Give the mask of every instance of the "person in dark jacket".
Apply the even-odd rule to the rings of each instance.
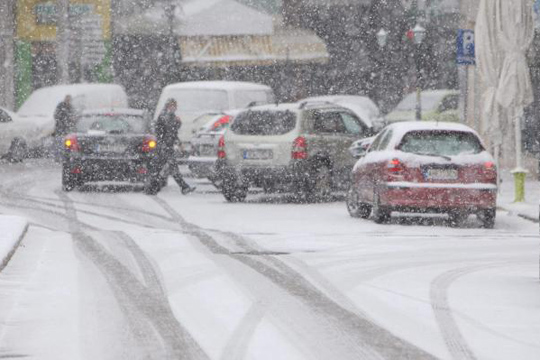
[[[177,107],[176,99],[168,99],[164,109],[160,114],[155,125],[155,135],[157,139],[156,157],[154,160],[151,171],[154,178],[159,177],[165,165],[169,164],[169,173],[180,187],[184,195],[194,191],[195,188],[186,183],[179,170],[174,147],[178,140],[178,132],[182,124],[180,118],[175,114]]]
[[[55,123],[55,127],[54,134],[57,136],[63,136],[75,130],[75,111],[73,107],[71,102],[72,98],[70,95],[66,95],[65,99],[57,105],[54,115]]]

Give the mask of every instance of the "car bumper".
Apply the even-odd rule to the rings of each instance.
[[[134,160],[102,159],[73,159],[64,161],[65,170],[73,173],[79,173],[81,177],[84,181],[123,181],[144,182],[147,178],[149,174],[149,162],[138,159]]]
[[[199,177],[211,177],[215,175],[215,167],[217,158],[213,157],[200,157],[191,156],[187,160],[188,167],[193,174]]]
[[[455,209],[466,209],[472,211],[496,207],[497,191],[497,186],[494,184],[466,184],[424,183],[392,182],[387,182],[379,192],[380,205],[396,210],[413,211],[417,210],[421,211],[442,212]]]
[[[294,162],[286,166],[241,166],[235,167],[221,161],[217,161],[216,166],[217,172],[221,174],[232,174],[241,182],[258,186],[262,186],[265,184],[279,184],[292,185],[294,181],[302,179],[309,176],[309,166],[307,162],[302,161]]]

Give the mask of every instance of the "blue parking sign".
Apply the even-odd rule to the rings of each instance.
[[[475,65],[475,39],[473,30],[466,30],[461,29],[458,30],[457,45],[457,63],[461,65]]]

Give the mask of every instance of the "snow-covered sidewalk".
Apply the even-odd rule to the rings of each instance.
[[[540,183],[535,176],[531,175],[527,176],[525,187],[526,201],[522,203],[514,203],[515,195],[513,175],[508,171],[503,171],[501,175],[502,179],[502,182],[498,199],[498,203],[499,207],[520,216],[530,220],[539,220],[540,189]]]
[[[4,268],[16,249],[27,229],[28,224],[27,220],[21,217],[15,216],[0,215],[0,271]]]

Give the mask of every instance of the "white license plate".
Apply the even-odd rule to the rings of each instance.
[[[201,145],[200,147],[200,151],[199,151],[201,156],[216,156],[217,152],[217,150],[214,146],[210,145]]]
[[[248,160],[268,160],[273,158],[273,151],[268,149],[253,149],[251,150],[244,150],[243,153],[243,159]]]
[[[96,147],[96,152],[109,153],[121,153],[125,152],[126,148],[126,146],[122,144],[98,144]]]
[[[426,173],[426,179],[431,180],[457,180],[458,178],[458,171],[455,169],[428,169]]]

